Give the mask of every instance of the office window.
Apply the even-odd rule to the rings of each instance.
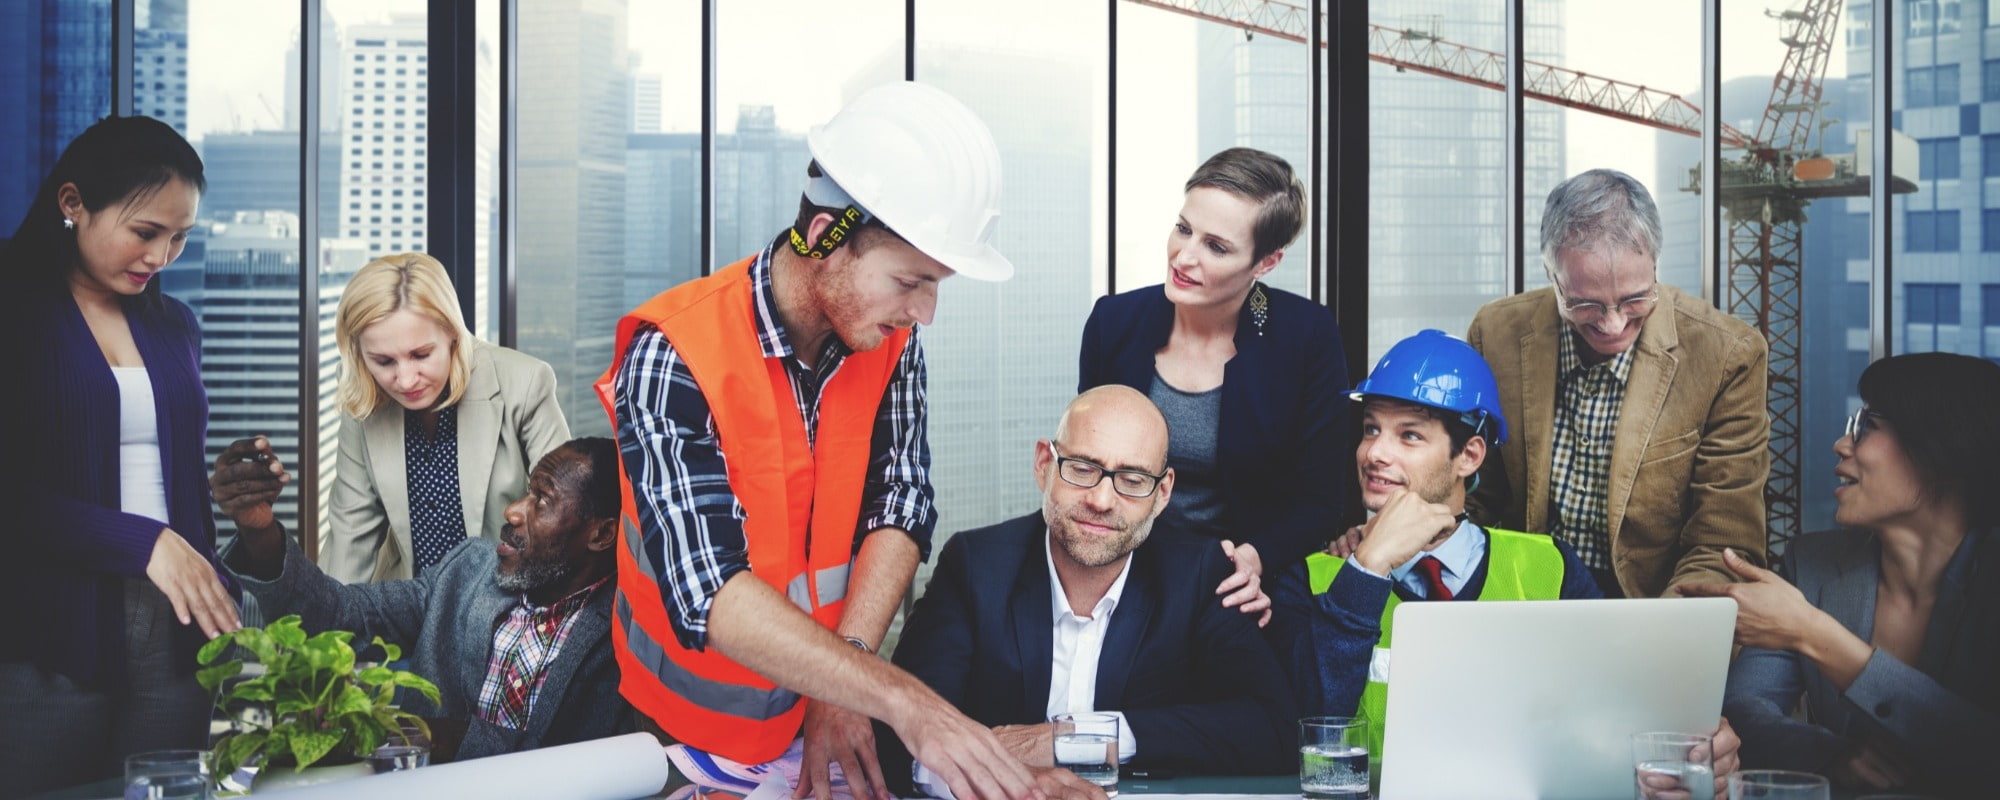
[[[1910,283],[1903,286],[1905,315],[1905,352],[1920,352],[1950,350],[1955,346],[1960,324],[1960,286],[1956,284]]]
[[[1981,286],[1981,308],[1982,330],[1980,355],[2000,363],[2000,284],[1987,283]]]
[[[1982,222],[1982,252],[2000,252],[2000,209],[1984,209],[1981,214]]]
[[[1959,211],[1955,210],[1939,211],[1910,211],[1906,213],[1906,251],[1913,253],[1938,252],[1956,252],[1959,248]]]
[[[1956,179],[1960,176],[1959,167],[1960,142],[1956,136],[1951,138],[1920,140],[1919,147],[1920,178],[1927,180],[1937,180]]]

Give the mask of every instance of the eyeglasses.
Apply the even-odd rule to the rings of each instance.
[[[1626,299],[1608,307],[1603,303],[1592,301],[1569,301],[1559,282],[1552,280],[1560,305],[1571,319],[1583,324],[1590,324],[1601,320],[1615,308],[1627,321],[1643,317],[1653,309],[1659,298],[1657,286],[1644,295]]]
[[[1115,493],[1137,500],[1153,496],[1165,474],[1156,475],[1136,470],[1110,470],[1089,461],[1063,456],[1052,441],[1049,446],[1056,459],[1059,475],[1065,482],[1077,487],[1088,489],[1094,488],[1108,475],[1113,479],[1112,483]]]
[[[1855,412],[1847,421],[1845,427],[1845,436],[1851,440],[1851,444],[1858,446],[1869,431],[1874,428],[1867,423],[1871,419],[1889,419],[1884,415],[1864,407]]]

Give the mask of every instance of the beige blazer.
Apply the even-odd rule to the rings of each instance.
[[[497,540],[504,523],[505,506],[524,495],[529,471],[542,456],[571,437],[555,395],[555,376],[549,364],[519,352],[483,342],[472,343],[470,384],[457,406],[459,486],[467,536]],[[390,402],[361,420],[344,416],[339,427],[337,477],[330,496],[330,529],[318,555],[323,572],[345,583],[413,578],[414,561],[404,447],[403,408]]]
[[[1728,582],[1734,579],[1722,562],[1721,549],[1731,547],[1762,564],[1766,543],[1765,489],[1768,472],[1767,343],[1756,329],[1673,287],[1660,285],[1660,302],[1640,332],[1612,447],[1607,508],[1612,563],[1623,593],[1636,597],[1662,596],[1675,584]],[[1546,288],[1490,302],[1477,312],[1466,337],[1485,356],[1497,380],[1511,438],[1489,455],[1469,507],[1484,524],[1541,533],[1550,530],[1553,429],[1560,338],[1569,327],[1558,315],[1553,290]]]

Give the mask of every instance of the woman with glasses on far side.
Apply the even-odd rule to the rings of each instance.
[[[346,583],[412,578],[470,537],[497,540],[506,524],[505,508],[525,494],[528,474],[541,457],[571,437],[556,397],[554,370],[538,358],[475,339],[463,323],[456,293],[441,263],[424,253],[380,257],[358,271],[346,287],[337,313],[336,330],[342,361],[339,396],[345,416],[340,427],[337,481],[331,490],[331,530],[319,556],[325,573]]]
[[[2000,450],[2000,364],[1945,352],[1888,357],[1867,367],[1859,381],[1862,406],[1834,447],[1838,530],[1798,537],[1785,549],[1779,573],[1759,569],[1730,551],[1724,560],[1746,583],[1681,585],[1681,594],[1732,597],[1739,603],[1736,641],[1744,646],[1729,675],[1723,711],[1742,739],[1743,767],[1793,769],[1826,775],[1839,787],[1861,790],[1905,789],[1951,797],[1994,796],[1990,761],[2000,750],[2000,582],[1995,575],[2000,498],[1985,478]],[[1806,719],[1790,716],[1803,694]]]
[[[1347,380],[1340,334],[1329,308],[1261,282],[1281,261],[1304,224],[1303,186],[1285,159],[1251,148],[1231,148],[1209,158],[1185,183],[1183,205],[1168,234],[1165,283],[1100,298],[1086,324],[1080,355],[1079,390],[1115,383],[1146,393],[1166,416],[1171,430],[1168,464],[1176,471],[1175,495],[1160,519],[1166,526],[1216,538],[1236,570],[1216,589],[1225,604],[1268,622],[1270,603],[1260,576],[1302,559],[1337,532],[1349,450],[1343,443]]]

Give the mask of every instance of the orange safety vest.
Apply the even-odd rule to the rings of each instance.
[[[625,316],[617,326],[616,359],[595,385],[615,428],[623,424],[615,410],[613,380],[641,323],[659,328],[689,369],[708,402],[725,459],[730,488],[745,511],[744,528],[751,574],[779,591],[826,628],[834,629],[841,617],[878,407],[910,334],[902,330],[874,351],[850,354],[822,390],[816,438],[811,446],[781,358],[765,358],[759,345],[749,269],[754,257],[664,292]],[[621,459],[623,545],[618,551],[615,644],[623,696],[676,740],[742,763],[763,763],[781,756],[799,731],[805,709],[799,696],[715,651],[684,648],[678,642],[659,588],[671,566],[654,564],[644,549],[631,482]]]

